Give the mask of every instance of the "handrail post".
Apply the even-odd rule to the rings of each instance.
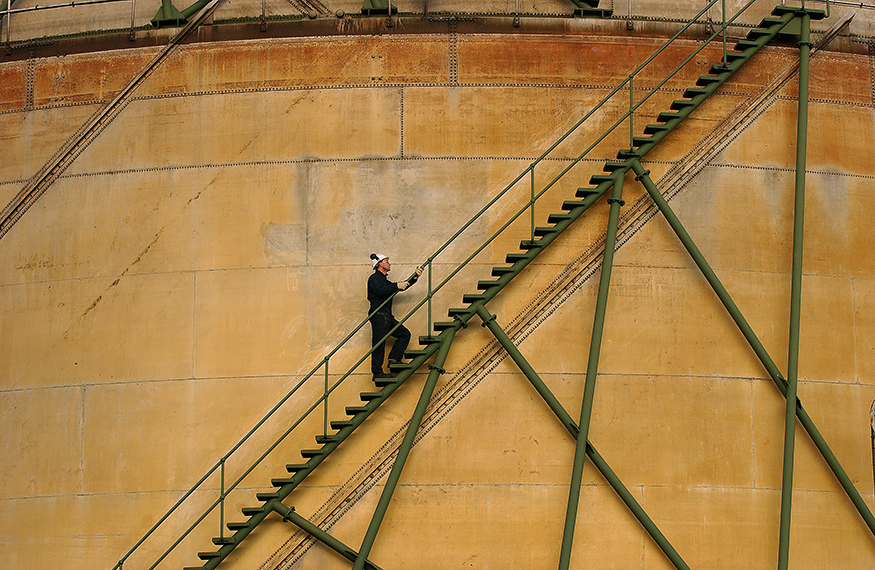
[[[724,66],[728,65],[726,45],[727,45],[726,40],[727,25],[726,18],[726,9],[725,0],[722,0],[722,23],[721,30],[723,49],[723,64]]]
[[[630,74],[628,79],[629,83],[630,106],[629,115],[630,139],[629,150],[634,149],[634,126],[633,121],[634,107],[633,84],[634,74]]]
[[[328,431],[328,409],[329,387],[329,373],[328,369],[329,365],[329,358],[327,355],[324,359],[324,365],[325,369],[324,376],[324,398],[323,429],[323,435],[327,437]]]
[[[530,231],[531,229],[530,240],[534,242],[535,234],[534,236],[535,220],[535,165],[534,163],[529,167],[530,171]]]
[[[609,200],[610,210],[601,272],[587,366],[582,404],[570,488],[560,555],[559,570],[568,570],[569,566],[579,503],[581,483],[586,453],[586,446],[594,396],[594,390],[598,367],[614,253],[616,241],[620,206],[624,204],[622,197],[623,176],[618,176],[614,181],[612,196]]]
[[[224,539],[224,510],[225,488],[225,464],[226,458],[223,457],[220,461],[221,466],[220,471],[220,532],[219,537]]]
[[[427,336],[431,337],[433,332],[432,305],[432,290],[433,284],[432,280],[433,276],[432,271],[433,261],[434,257],[430,257],[427,262],[428,266],[428,285],[427,308],[427,322],[428,320]]]
[[[810,40],[810,14],[804,13],[801,18],[801,28],[799,45],[800,53],[795,190],[794,219],[794,235],[792,261],[790,320],[784,444],[780,533],[779,539],[778,570],[786,570],[788,566],[789,552],[795,441],[801,301],[804,223],[804,205],[806,169],[808,97]]]

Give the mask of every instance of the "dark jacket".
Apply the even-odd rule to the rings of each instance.
[[[369,314],[374,312],[386,299],[399,290],[397,285],[387,279],[387,276],[380,271],[375,270],[368,280],[368,286],[367,297],[370,304]],[[382,312],[392,316],[392,299],[380,310]]]

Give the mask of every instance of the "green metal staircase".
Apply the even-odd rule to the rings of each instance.
[[[413,374],[419,370],[442,348],[446,351],[455,335],[476,314],[605,193],[625,177],[627,172],[696,109],[764,46],[790,26],[803,12],[813,19],[824,18],[824,12],[799,8],[780,6],[725,54],[723,61],[712,66],[708,75],[699,77],[695,86],[685,90],[682,98],[671,103],[670,110],[660,113],[655,123],[646,125],[643,136],[632,137],[631,148],[619,150],[616,160],[606,162],[603,169],[605,173],[592,176],[587,187],[578,188],[574,200],[562,202],[561,212],[549,214],[546,226],[533,228],[532,239],[521,240],[519,252],[508,253],[505,264],[492,268],[493,280],[477,281],[477,293],[463,295],[462,307],[448,309],[449,320],[432,324],[436,335],[419,337],[422,349],[408,350],[405,355],[411,362],[391,365],[391,370],[397,374],[394,378],[375,380],[375,390],[360,393],[361,404],[345,407],[346,418],[329,422],[334,433],[316,436],[317,447],[301,450],[302,462],[287,465],[288,476],[270,480],[274,490],[257,493],[255,498],[261,505],[241,509],[244,522],[228,522],[227,527],[233,534],[212,539],[216,550],[197,553],[205,569],[216,568],[270,513],[277,512],[286,520],[297,515],[282,503],[309,475]],[[346,547],[348,559],[355,560],[355,553]],[[429,366],[442,373],[439,362]],[[369,562],[364,567],[374,567]]]

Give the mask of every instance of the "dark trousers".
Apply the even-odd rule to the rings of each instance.
[[[377,343],[383,339],[398,322],[394,317],[386,313],[379,312],[371,318],[372,332],[372,346],[375,346],[372,356],[372,360],[371,367],[374,374],[383,372],[383,362],[385,351],[385,342],[380,343],[377,347]],[[396,339],[388,355],[388,360],[400,361],[409,343],[411,336],[409,330],[400,324],[397,329],[390,335]]]

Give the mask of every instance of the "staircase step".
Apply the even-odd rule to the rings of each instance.
[[[340,437],[332,433],[327,435],[319,435],[315,436],[315,440],[318,444],[323,445],[339,441]]]
[[[708,91],[706,89],[693,87],[693,88],[686,88],[683,94],[683,97],[691,99],[698,97],[704,97],[708,95]]]
[[[653,138],[650,136],[635,136],[632,140],[633,144],[637,149],[644,145],[649,144],[653,142]]]
[[[557,224],[561,222],[571,220],[571,216],[568,214],[561,214],[553,213],[548,216],[548,223],[553,224]],[[507,263],[511,263],[510,256],[514,254],[508,255]]]
[[[226,525],[229,530],[233,531],[237,531],[248,527],[250,525],[246,522],[228,522]],[[273,498],[278,498],[278,493],[269,493],[269,495],[277,495]]]
[[[309,464],[306,463],[302,464],[287,464],[286,467],[287,471],[291,473],[296,473],[303,470],[307,469],[309,466]]]
[[[625,161],[622,162],[618,161],[607,161],[602,169],[607,172],[613,172],[617,170],[624,169],[626,165]],[[578,192],[583,189],[582,188],[578,190]]]
[[[625,160],[635,158],[640,158],[642,155],[638,150],[634,149],[621,149],[617,154],[617,159]]]
[[[272,478],[271,481],[272,486],[279,488],[292,483],[295,482],[295,478]],[[243,514],[246,514],[245,509]]]
[[[301,449],[300,453],[302,457],[307,459],[320,456],[324,454],[322,447],[318,449]]]
[[[453,317],[462,317],[467,315],[471,313],[471,309],[469,307],[461,308],[450,308],[448,311],[448,316]]]
[[[519,261],[525,260],[529,258],[529,255],[525,253],[509,253],[506,257],[506,263],[513,264]],[[556,214],[550,214],[547,222],[556,223],[551,220],[556,216],[561,216]],[[570,219],[570,216],[565,215],[561,215],[565,219]]]
[[[770,30],[761,27],[757,27],[749,31],[746,37],[747,39],[752,40],[770,35]]]
[[[346,427],[352,426],[353,422],[350,420],[338,420],[336,421],[331,421],[330,424],[331,428],[338,431]]]
[[[687,99],[683,99],[679,100],[675,100],[671,103],[670,108],[674,110],[681,110],[685,108],[691,107],[695,107],[696,103],[694,101]]]
[[[350,416],[354,416],[361,413],[365,413],[369,411],[367,407],[363,406],[349,406],[345,408],[346,414]]]
[[[222,537],[212,537],[212,543],[218,546],[222,546],[230,544],[235,544],[236,540],[231,536],[226,536]]]
[[[264,512],[265,506],[264,505],[257,507],[244,507],[242,510],[242,514],[245,516],[250,517]],[[273,485],[276,486],[282,486],[280,485]]]
[[[576,192],[576,197],[585,199],[591,196],[599,194],[599,192],[596,188],[586,187],[580,187]]]
[[[456,324],[455,320],[450,322],[437,322],[433,323],[433,328],[436,330],[445,330],[451,328],[453,328]]]
[[[184,567],[183,570],[203,570],[204,568],[204,566],[201,566],[197,567]]]
[[[388,366],[389,370],[396,373],[405,370],[412,369],[413,367],[411,363],[406,363],[403,362],[399,363],[390,363]]]
[[[493,266],[492,273],[493,276],[500,277],[506,274],[510,273],[514,273],[516,271],[512,267],[502,266],[494,267]]]
[[[539,248],[545,246],[538,240],[522,240],[520,243],[520,249],[525,250],[529,250]]]
[[[589,183],[593,186],[598,186],[604,183],[613,183],[614,179],[614,175],[600,174],[596,174],[591,176]]]
[[[425,346],[441,342],[441,336],[419,336],[419,344]]]
[[[361,400],[366,402],[377,399],[381,398],[385,395],[381,392],[362,392],[360,395]]]
[[[759,23],[759,28],[770,28],[775,25],[784,23],[783,19],[766,17]]]
[[[669,130],[671,126],[664,124],[647,124],[644,130],[644,134],[654,134],[665,131]]]
[[[375,379],[374,383],[377,387],[382,388],[386,386],[391,385],[398,381],[393,377],[389,378],[385,378]]]
[[[587,205],[584,201],[564,201],[561,206],[562,210],[569,211],[579,208],[586,207]]]
[[[477,290],[488,290],[492,288],[500,285],[500,281],[486,281],[482,280],[477,282]],[[535,233],[537,236],[537,227]]]
[[[701,76],[696,80],[696,85],[701,86],[706,86],[711,85],[715,83],[719,83],[723,79],[714,75],[704,75],[706,76]]]
[[[552,227],[536,227],[534,230],[534,235],[538,237],[543,237],[557,232],[556,228],[551,226]]]
[[[760,43],[746,39],[742,39],[737,42],[733,49],[736,51],[741,52],[760,47]]]
[[[218,552],[198,552],[197,556],[202,560],[208,561],[209,560],[220,557]]]
[[[729,66],[725,65],[721,63],[722,64],[716,64],[711,66],[708,73],[719,76],[724,76],[733,70],[733,68]]]
[[[466,304],[471,304],[476,302],[485,300],[485,295],[481,293],[475,294],[464,294],[463,297],[462,302]]]
[[[660,112],[657,118],[658,122],[665,123],[672,121],[680,121],[682,117],[681,117],[679,113],[675,112]]]

